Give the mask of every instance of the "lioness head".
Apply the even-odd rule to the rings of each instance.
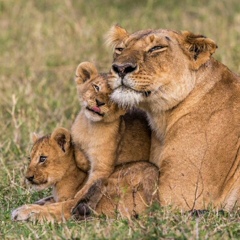
[[[79,97],[80,102],[82,106],[81,110],[83,110],[87,118],[91,121],[97,122],[100,121],[108,122],[114,120],[125,113],[125,111],[119,108],[118,105],[110,100],[110,95],[112,91],[108,84],[107,80],[108,78],[108,74],[104,74],[98,73],[97,69],[96,69],[95,65],[89,62],[84,62],[79,64],[76,71],[76,76],[75,81],[77,85],[77,89]]]
[[[196,35],[189,32],[179,32],[161,29],[157,30],[143,30],[130,34],[124,29],[118,26],[114,26],[109,33],[107,41],[114,47],[114,57],[111,71],[112,75],[109,79],[109,84],[113,90],[112,99],[119,104],[123,106],[129,106],[142,105],[144,108],[146,102],[158,102],[158,109],[165,110],[172,108],[185,98],[194,87],[196,80],[196,73],[203,65],[207,65],[208,61],[218,46],[212,40],[201,35]]]
[[[58,128],[50,135],[39,137],[34,133],[33,138],[34,144],[30,154],[30,160],[31,160],[26,173],[26,178],[29,183],[37,190],[42,190],[52,186],[59,182],[64,175],[69,166],[69,159],[71,159],[73,154],[71,144],[71,139],[70,132],[66,129],[62,128]],[[66,156],[71,156],[70,158]]]

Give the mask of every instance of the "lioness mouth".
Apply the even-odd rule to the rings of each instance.
[[[87,109],[92,112],[93,112],[102,117],[104,116],[104,114],[99,112],[100,111],[95,111],[95,110],[88,107],[85,108]]]
[[[128,87],[127,88],[124,84],[124,86],[121,87],[123,87],[131,90],[139,94],[142,94],[146,97],[150,96],[151,92],[152,91],[138,91],[132,88]]]

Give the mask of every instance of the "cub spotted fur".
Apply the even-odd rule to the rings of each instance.
[[[87,202],[92,207],[91,201],[85,197],[90,188],[97,181],[105,182],[106,180],[113,171],[116,164],[127,162],[146,160],[148,161],[150,152],[150,140],[151,132],[146,119],[144,112],[137,110],[128,113],[110,100],[110,95],[112,92],[108,85],[108,74],[99,74],[96,68],[92,63],[84,62],[77,67],[76,74],[76,84],[81,106],[81,110],[72,126],[71,130],[73,141],[76,146],[76,150],[80,149],[85,155],[90,163],[90,167],[87,163],[82,162],[82,157],[78,158],[78,152],[76,152],[76,162],[82,169],[84,165],[86,171],[90,169],[89,177],[86,183],[76,196],[77,201]],[[75,213],[80,211],[74,209]]]
[[[139,31],[131,34],[119,26],[114,26],[109,33],[109,42],[114,48],[114,57],[112,67],[112,75],[109,79],[109,84],[113,90],[112,99],[121,106],[138,107],[146,111],[153,133],[150,161],[157,165],[161,171],[159,184],[160,188],[159,195],[161,205],[173,205],[181,209],[204,209],[211,204],[216,207],[231,209],[235,206],[240,206],[240,78],[225,66],[212,57],[217,47],[214,41],[206,37],[188,32],[180,32],[162,29],[155,30],[151,29]]]
[[[58,128],[50,135],[39,137],[35,136],[34,143],[31,153],[31,160],[26,173],[26,178],[36,189],[41,190],[45,189],[49,187],[53,187],[53,196],[40,200],[34,204],[24,205],[13,211],[12,216],[12,220],[36,220],[40,221],[44,220],[53,221],[55,220],[60,221],[69,219],[71,216],[71,209],[74,205],[73,198],[79,189],[81,189],[87,178],[87,174],[75,165],[74,146],[71,141],[70,132],[66,129],[62,128]],[[152,194],[155,185],[155,191],[157,191],[158,170],[155,166],[147,162],[138,162],[123,165],[115,168],[114,172],[110,177],[106,186],[96,186],[91,189],[92,198],[96,201],[95,210],[97,214],[104,214],[113,218],[116,211],[123,217],[133,216],[143,212],[151,201],[157,200],[157,194]],[[148,198],[150,193],[151,199]],[[98,193],[100,190],[101,194]]]

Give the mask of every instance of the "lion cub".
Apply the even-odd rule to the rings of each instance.
[[[13,211],[12,216],[12,220],[37,220],[60,221],[69,219],[71,216],[71,209],[74,205],[74,201],[70,199],[74,197],[78,190],[82,188],[87,178],[87,174],[77,167],[74,154],[74,146],[71,141],[71,136],[69,131],[64,128],[58,128],[50,135],[40,137],[34,136],[34,144],[31,153],[31,160],[26,173],[26,178],[36,189],[41,190],[45,189],[49,187],[53,187],[53,196],[40,200],[33,204],[25,205],[18,208]],[[109,178],[107,186],[93,189],[92,197],[96,202],[96,213],[113,217],[117,210],[122,217],[133,216],[144,211],[149,203],[149,191],[151,191],[151,202],[157,200],[156,197],[158,196],[156,188],[158,179],[158,169],[150,162],[143,162],[131,163],[116,167],[113,174]],[[62,205],[57,203],[63,202]],[[85,158],[83,154],[81,158]],[[99,190],[102,193],[99,195]]]
[[[25,176],[29,184],[35,189],[40,191],[47,188],[52,187],[52,192],[53,196],[43,199],[39,200],[36,204],[42,205],[55,202],[61,202],[74,197],[76,193],[82,186],[86,177],[86,173],[84,173],[81,169],[77,167],[73,156],[74,154],[74,150],[72,143],[70,132],[64,128],[56,128],[51,135],[47,135],[40,137],[35,134],[33,136],[33,147],[31,151],[30,158],[31,160],[29,165]]]
[[[90,173],[87,182],[81,190],[76,196],[78,202],[83,201],[91,206],[91,203],[86,196],[91,186],[100,181],[105,182],[108,177],[112,173],[115,166],[120,163],[145,160],[149,161],[150,147],[150,142],[151,132],[146,119],[145,113],[139,110],[133,110],[128,113],[110,100],[110,95],[112,91],[108,85],[108,74],[100,74],[92,63],[84,62],[77,67],[75,80],[77,85],[77,90],[81,106],[81,110],[72,126],[71,132],[76,149],[83,151],[90,163],[90,167],[86,162],[82,162],[82,158],[78,158],[76,152],[76,159],[78,166],[85,169],[86,171],[90,169]]]

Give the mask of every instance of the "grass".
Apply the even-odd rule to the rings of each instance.
[[[25,203],[30,203],[48,194],[48,192],[38,193],[33,193],[24,187],[23,181],[27,163],[27,158],[31,144],[30,137],[32,132],[48,133],[58,126],[70,127],[79,109],[73,77],[76,66],[83,61],[93,61],[102,72],[110,68],[112,59],[111,52],[104,44],[104,36],[113,24],[118,23],[130,31],[134,31],[146,28],[166,28],[178,30],[189,30],[195,33],[201,33],[215,40],[219,47],[215,55],[216,58],[224,63],[235,72],[240,72],[240,6],[238,0],[207,1],[185,0],[156,1],[152,0],[143,1],[117,0],[113,1],[107,0],[78,1],[70,0],[59,1],[55,0],[0,0],[0,149],[0,239],[166,239],[236,239],[240,236],[239,212],[220,214],[211,210],[200,217],[193,217],[188,214],[174,211],[170,208],[154,207],[153,213],[142,216],[137,220],[129,221],[122,219],[111,220],[103,218],[89,220],[84,222],[69,221],[63,224],[50,224],[18,223],[11,221],[10,216],[12,210]]]

